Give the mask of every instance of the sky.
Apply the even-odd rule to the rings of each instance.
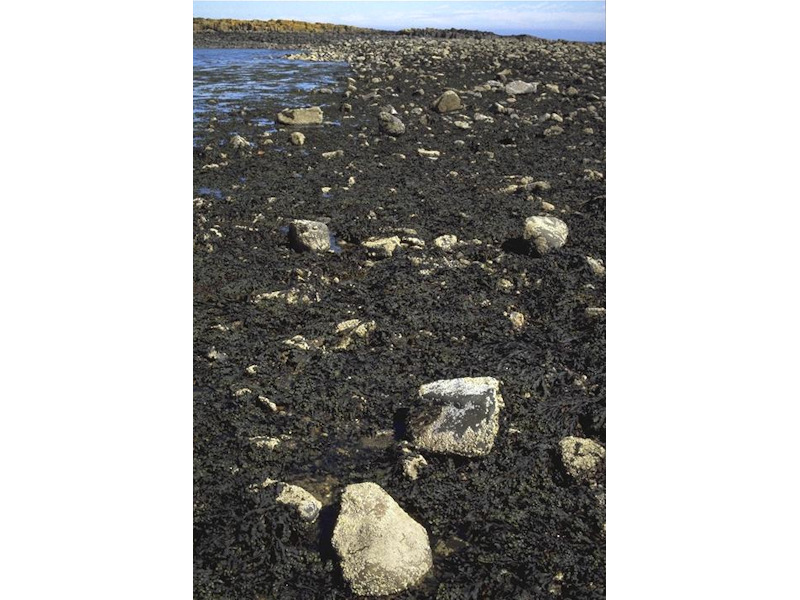
[[[354,1],[237,1],[193,1],[193,17],[247,19],[288,19],[349,25],[390,30],[415,27],[458,28],[491,31],[502,35],[517,34],[528,34],[551,39],[559,38],[577,41],[605,41],[605,1],[582,0],[560,1],[380,1],[369,0]]]

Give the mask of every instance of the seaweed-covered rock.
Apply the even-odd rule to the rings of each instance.
[[[560,457],[565,470],[575,481],[586,483],[596,483],[603,469],[605,460],[605,447],[590,439],[570,436],[559,441]]]
[[[289,233],[289,238],[291,246],[298,251],[305,251],[324,252],[330,250],[330,237],[329,230],[326,224],[320,222],[308,220],[295,220],[290,224]]]
[[[490,377],[469,378],[434,381],[419,388],[420,404],[411,412],[409,424],[413,442],[419,448],[441,453],[448,453],[471,457],[487,455],[491,450],[499,427],[499,413],[504,404],[499,389],[499,381]]]
[[[432,555],[426,530],[403,510],[388,493],[375,483],[366,482],[347,486],[341,497],[341,509],[334,529],[332,543],[341,560],[343,575],[355,594],[372,596],[398,593],[418,583],[432,566]]]
[[[321,124],[323,121],[323,112],[320,106],[313,106],[315,107],[303,108],[285,109],[277,114],[277,120],[280,124],[289,125],[304,125]]]
[[[560,248],[565,244],[568,234],[568,227],[563,221],[555,217],[541,216],[533,216],[526,219],[523,237],[534,245],[539,254],[543,255],[552,250]]]

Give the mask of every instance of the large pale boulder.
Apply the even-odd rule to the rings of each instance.
[[[450,112],[459,110],[463,108],[461,100],[458,94],[451,90],[446,91],[435,100],[434,105],[435,109],[440,113]]]
[[[354,593],[360,595],[378,596],[398,593],[418,583],[432,566],[432,555],[426,530],[403,510],[388,493],[375,483],[366,482],[347,486],[342,495],[340,512],[333,533],[332,545],[340,557],[344,579],[349,583]]]

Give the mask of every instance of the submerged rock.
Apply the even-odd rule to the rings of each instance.
[[[526,219],[523,238],[533,244],[539,254],[543,255],[552,250],[560,248],[565,244],[568,234],[568,227],[563,221],[555,217],[543,216],[533,216]]]
[[[301,252],[304,251],[325,252],[330,250],[330,237],[329,230],[326,224],[320,222],[307,220],[294,220],[289,227],[289,237],[290,245],[296,250]]]
[[[277,121],[282,124],[287,125],[301,125],[322,124],[323,120],[323,113],[321,107],[315,106],[316,107],[305,108],[285,109],[277,114]]]
[[[427,531],[412,518],[378,484],[368,482],[348,485],[341,497],[341,508],[333,534],[332,545],[340,557],[343,575],[355,594],[377,596],[398,593],[418,583],[432,566],[432,556]]]
[[[411,412],[409,424],[413,442],[417,447],[435,452],[456,454],[464,456],[483,456],[491,451],[499,426],[499,414],[504,404],[499,389],[499,381],[490,377],[478,377],[436,381],[419,387],[420,404]]]

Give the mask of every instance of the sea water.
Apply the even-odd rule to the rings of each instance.
[[[348,64],[343,62],[314,62],[285,59],[285,56],[297,51],[287,49],[193,49],[193,116],[195,129],[206,127],[210,115],[223,115],[267,102],[289,107],[316,104],[330,100],[334,96],[310,94],[314,88],[333,87],[348,73]]]

